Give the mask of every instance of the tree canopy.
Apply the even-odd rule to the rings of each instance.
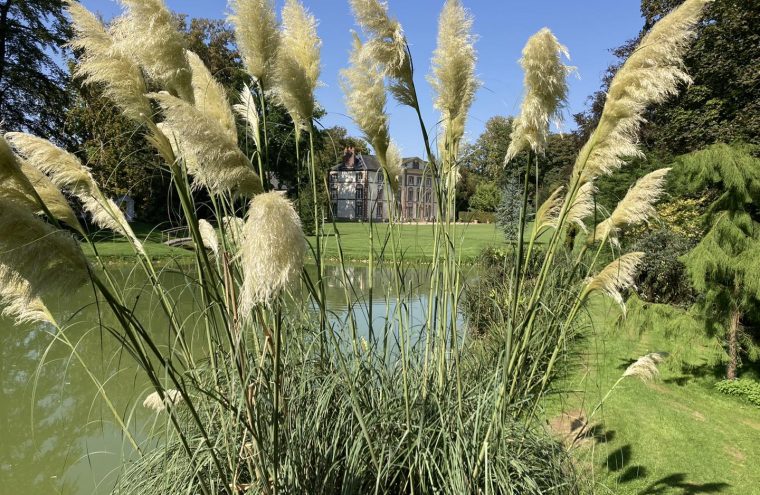
[[[63,47],[69,36],[68,22],[63,13],[63,0],[0,0],[0,120],[5,130],[25,131],[60,141],[64,140],[63,126],[68,100],[67,86],[68,76],[64,68],[59,66],[56,59],[62,55]]]

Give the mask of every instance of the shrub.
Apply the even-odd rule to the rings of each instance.
[[[516,176],[509,176],[502,193],[501,201],[496,211],[496,220],[497,224],[504,234],[506,239],[512,241],[516,240],[518,236],[521,205],[521,189],[518,180]]]
[[[485,223],[489,224],[495,222],[495,217],[494,213],[478,210],[472,210],[474,211],[460,212],[459,215],[459,221],[466,223]]]
[[[749,379],[738,379],[734,380],[723,380],[715,384],[715,388],[722,393],[731,396],[741,398],[760,408],[760,383]]]
[[[678,258],[690,251],[694,246],[694,240],[666,228],[662,228],[647,234],[633,245],[632,250],[646,253],[641,266],[636,282],[641,297],[648,302],[686,306],[691,305],[695,301],[696,295],[688,277],[684,264]]]

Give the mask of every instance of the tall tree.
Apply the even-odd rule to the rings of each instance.
[[[63,124],[68,103],[67,81],[68,77],[65,70],[57,64],[56,59],[62,58],[62,48],[69,38],[68,23],[63,13],[63,0],[0,0],[0,121],[6,130],[21,130],[62,141],[64,137]]]
[[[683,257],[689,275],[696,290],[704,294],[703,304],[708,325],[725,330],[728,357],[727,379],[733,379],[737,376],[743,323],[755,316],[760,305],[760,202],[760,160],[751,154],[752,150],[745,147],[740,148],[719,144],[697,152],[681,157],[674,168],[684,176],[693,193],[701,194],[706,188],[718,191],[717,198],[708,208],[705,219],[708,231],[693,250]]]

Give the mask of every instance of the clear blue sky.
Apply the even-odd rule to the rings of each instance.
[[[472,109],[468,122],[466,140],[474,141],[482,131],[485,121],[493,115],[514,115],[519,109],[522,93],[522,74],[517,61],[526,39],[542,27],[549,27],[571,53],[571,65],[577,66],[578,74],[569,78],[570,98],[566,112],[567,129],[572,127],[571,115],[584,109],[587,97],[599,88],[601,76],[613,58],[608,50],[637,35],[643,23],[639,10],[640,0],[462,0],[475,17],[474,31],[480,37],[476,45],[479,59],[477,73],[483,83]],[[316,97],[328,113],[322,122],[325,126],[339,125],[348,128],[353,135],[359,133],[346,113],[338,77],[339,70],[346,67],[351,40],[350,29],[356,29],[347,0],[303,0],[308,9],[319,19],[318,31],[322,41],[322,86]],[[437,19],[443,0],[389,0],[391,14],[400,20],[409,40],[417,71],[416,79],[427,124],[431,128],[437,120],[429,88],[424,79],[430,69],[430,59],[436,43]],[[391,115],[391,132],[406,156],[423,155],[420,133],[412,111],[389,98],[388,109]],[[193,17],[224,18],[229,9],[226,0],[166,0],[170,8]],[[115,0],[81,0],[84,5],[109,19],[121,10]],[[284,0],[277,0],[278,8]]]

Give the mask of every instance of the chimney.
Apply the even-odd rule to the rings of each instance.
[[[343,162],[345,166],[349,169],[353,169],[355,166],[355,151],[353,147],[348,147],[344,149],[344,157]]]

